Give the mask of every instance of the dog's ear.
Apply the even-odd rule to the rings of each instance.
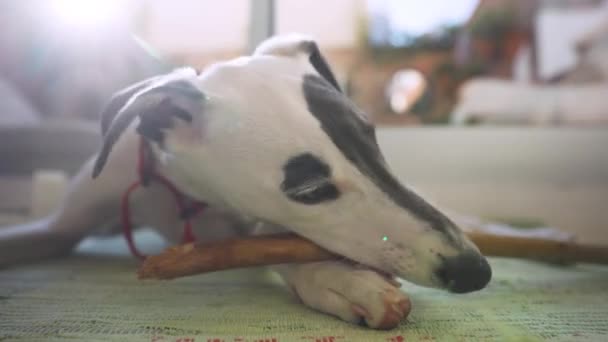
[[[266,54],[293,57],[300,56],[305,53],[309,62],[317,72],[337,90],[342,92],[332,69],[326,59],[321,52],[316,41],[312,38],[304,35],[294,34],[281,35],[270,38],[262,42],[255,50],[254,55]]]
[[[102,135],[104,137],[111,123],[119,112],[130,98],[138,92],[154,83],[154,82],[159,80],[163,76],[158,76],[149,78],[134,84],[115,93],[105,105],[101,115],[101,129]]]
[[[337,91],[342,92],[342,91],[330,66],[321,52],[316,42],[312,41],[308,41],[309,60],[310,62],[318,73],[330,83]]]
[[[172,74],[142,82],[126,89],[116,95],[116,101],[110,101],[109,105],[116,109],[124,99],[127,99],[115,114],[106,109],[104,112],[106,120],[104,132],[103,144],[100,152],[97,157],[93,170],[93,178],[97,177],[102,170],[115,143],[136,118],[139,118],[139,124],[136,131],[150,142],[155,142],[162,146],[164,139],[164,131],[172,127],[174,118],[180,119],[187,122],[191,122],[194,116],[202,112],[205,96],[190,80],[197,74],[183,73],[178,75]]]

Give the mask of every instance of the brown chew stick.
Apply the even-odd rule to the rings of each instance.
[[[309,241],[294,234],[277,234],[234,239],[205,244],[187,244],[170,248],[159,255],[148,257],[138,271],[139,278],[170,279],[203,273],[229,269],[287,263],[302,263],[335,259],[339,257]],[[537,259],[564,262],[584,262],[608,264],[608,247],[590,246],[580,245],[569,241],[496,235],[492,234],[472,232],[467,234],[485,256],[495,256]]]
[[[487,256],[507,257],[531,259],[548,261],[560,263],[575,263],[580,262],[585,263],[608,264],[608,246],[601,246],[580,244],[573,241],[560,239],[538,238],[523,237],[473,232],[467,233],[467,235],[479,248],[482,253]]]
[[[193,243],[172,247],[158,255],[148,257],[138,271],[139,278],[171,279],[196,274],[238,268],[286,263],[298,263],[320,261],[334,259],[338,257],[307,240],[292,234],[273,234],[253,237],[229,239],[212,243],[197,244]]]

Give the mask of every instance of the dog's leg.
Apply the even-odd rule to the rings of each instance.
[[[124,147],[116,150],[122,152],[114,154],[108,163],[108,167],[98,179],[91,179],[93,160],[87,161],[71,182],[66,195],[55,213],[46,218],[33,222],[7,227],[0,227],[0,268],[17,263],[36,260],[68,254],[78,242],[88,235],[111,222],[117,222],[121,194],[136,177],[136,173],[134,169],[136,152],[135,148],[123,141]]]
[[[69,235],[63,235],[52,231],[51,226],[55,218],[46,218],[41,220],[13,226],[0,228],[0,268],[8,266],[17,263],[39,259],[52,256],[57,256],[68,252],[78,240],[77,238]]]
[[[366,323],[369,327],[381,329],[391,328],[398,324],[407,314],[410,308],[409,299],[392,281],[372,270],[358,268],[345,262],[335,261],[328,261],[295,265],[283,265],[275,268],[293,291],[301,300],[305,304],[315,309],[338,317],[346,321],[354,323]]]
[[[272,267],[283,279],[298,298],[306,305],[314,309],[340,318],[348,322],[357,323],[364,323],[373,328],[383,329],[395,327],[409,312],[410,308],[409,298],[399,289],[400,284],[395,280],[370,269],[359,267],[347,261],[325,261],[312,263],[276,265]],[[259,223],[250,231],[254,235],[258,235],[285,232],[285,228],[267,223]]]
[[[119,198],[113,195],[120,195],[119,191],[114,191],[111,186],[105,189],[92,181],[90,176],[91,168],[90,161],[80,172],[72,182],[68,191],[58,210],[50,216],[37,221],[13,226],[0,228],[0,267],[35,260],[63,255],[69,253],[76,244],[88,234],[100,227],[113,211],[109,202],[113,200],[117,202]]]

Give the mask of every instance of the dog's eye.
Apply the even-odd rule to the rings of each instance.
[[[289,159],[283,168],[284,172],[284,179],[281,185],[281,189],[286,196],[292,200],[304,204],[311,205],[337,199],[340,194],[339,190],[331,181],[331,172],[330,167],[318,158],[309,153],[304,153]]]

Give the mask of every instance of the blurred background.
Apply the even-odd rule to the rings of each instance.
[[[68,177],[96,150],[99,143],[98,114],[111,93],[137,81],[187,64],[201,69],[213,62],[250,53],[260,41],[274,34],[298,32],[315,37],[349,96],[372,117],[378,128],[379,143],[397,176],[448,210],[474,218],[523,227],[554,227],[575,233],[585,240],[608,242],[608,135],[605,128],[608,121],[608,0],[315,0],[222,0],[87,0],[0,1],[0,223],[10,223],[45,215],[57,205]]]

